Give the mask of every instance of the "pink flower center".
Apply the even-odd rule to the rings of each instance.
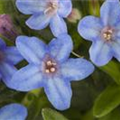
[[[58,65],[56,63],[51,60],[48,60],[45,64],[45,72],[48,73],[55,73],[57,69],[56,65]]]
[[[102,31],[102,37],[103,37],[105,41],[112,41],[113,36],[114,32],[114,30],[113,29],[109,27],[105,27]]]
[[[55,14],[57,12],[58,8],[58,3],[54,1],[53,3],[52,1],[48,3],[46,8],[44,12],[46,14],[51,16]]]

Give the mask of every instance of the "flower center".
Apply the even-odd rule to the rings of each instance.
[[[45,72],[48,73],[55,73],[57,69],[56,65],[58,64],[52,61],[53,60],[48,60],[45,64]]]
[[[105,41],[111,41],[113,37],[113,32],[114,32],[112,28],[109,28],[107,27],[103,29],[102,34],[103,37]]]
[[[112,35],[113,31],[111,30],[109,30],[103,34],[104,39],[106,39],[108,41],[112,39]]]
[[[44,12],[45,14],[52,15],[57,12],[58,7],[58,3],[56,2],[49,2]]]

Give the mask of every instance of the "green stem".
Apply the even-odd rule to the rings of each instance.
[[[73,51],[72,50],[72,54],[77,57],[79,58],[83,58],[85,56],[81,56],[76,53]]]

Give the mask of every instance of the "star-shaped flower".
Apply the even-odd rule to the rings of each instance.
[[[13,103],[15,104],[10,104],[5,106],[0,109],[0,120],[25,120],[25,119],[27,116],[27,109],[23,106],[19,104],[17,104]]]
[[[82,19],[79,24],[78,26],[78,30],[80,34],[84,39],[92,41],[92,45],[89,52],[90,52],[90,57],[93,62],[98,66],[102,66],[106,64],[114,57],[119,61],[120,61],[120,4],[119,0],[106,0],[104,4],[102,6],[100,11],[101,15],[101,17],[99,18],[92,16],[88,16]]]
[[[67,16],[71,13],[72,9],[72,5],[71,0],[17,0],[16,5],[19,10],[20,11],[25,14],[28,15],[32,15],[26,22],[26,23],[31,29],[40,30],[46,28],[50,23],[50,26],[51,30],[55,37],[63,33],[67,33],[67,29],[66,24],[63,19],[63,18],[67,18]]]
[[[8,81],[10,81],[10,80],[12,76],[17,70],[14,66],[15,65],[23,59],[23,58],[19,53],[17,49],[18,48],[11,46],[13,47],[7,47],[5,43],[1,38],[0,40],[0,80],[1,78],[6,85],[7,85]]]
[[[57,38],[54,38],[48,45],[48,46],[42,42],[42,41],[35,37],[33,37],[19,36],[16,41],[16,44],[18,49],[23,56],[28,62],[29,64],[25,67],[19,70],[13,77],[9,84],[9,88],[10,87],[17,90],[24,91],[29,91],[37,88],[44,87],[45,93],[46,93],[49,100],[56,109],[63,110],[69,108],[72,94],[70,83],[71,79],[77,81],[85,78],[90,75],[93,71],[94,67],[91,63],[86,60],[82,58],[73,59],[73,58],[68,59],[69,55],[73,48],[73,44],[70,36],[68,35],[61,35]]]

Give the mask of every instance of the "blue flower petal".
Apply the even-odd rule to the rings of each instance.
[[[108,0],[105,2],[104,3],[101,8],[101,19],[103,22],[105,26],[112,26],[116,25],[118,21],[120,22],[120,18],[119,20],[120,17],[120,4],[119,0]]]
[[[5,42],[0,38],[0,50],[4,49],[6,46]]]
[[[12,76],[16,73],[17,69],[11,64],[9,63],[3,62],[1,63],[0,64],[0,72],[2,76],[3,82],[7,85],[10,80],[11,80]]]
[[[40,14],[35,14],[30,17],[26,22],[27,25],[32,29],[39,30],[43,29],[48,26],[48,25],[50,21],[50,19],[51,17],[43,13],[38,13]]]
[[[62,34],[64,35],[60,35],[57,39],[54,39],[49,43],[48,48],[50,53],[54,58],[60,62],[64,62],[69,56],[73,48],[73,44],[70,36],[66,34]]]
[[[70,105],[72,94],[70,83],[68,82],[63,81],[63,79],[58,77],[59,78],[55,77],[57,78],[49,79],[45,88],[45,93],[46,93],[49,100],[56,109],[60,110],[64,110],[69,108],[70,106]]]
[[[21,36],[17,37],[17,39],[16,44],[18,49],[24,58],[30,63],[37,63],[35,64],[39,63],[38,64],[40,63],[40,58],[41,60],[44,56],[46,52],[46,46],[42,41],[41,42],[38,38],[34,37]]]
[[[112,45],[113,54],[115,58],[119,61],[120,61],[120,39],[115,39],[117,40],[113,42]]]
[[[85,39],[87,40],[94,41],[98,38],[97,37],[101,36],[100,35],[100,32],[103,26],[99,18],[92,16],[89,16],[85,17],[79,22],[78,29],[79,34]]]
[[[94,66],[88,61],[84,59],[80,58],[76,59],[70,59],[64,63],[62,64],[61,69],[62,75],[65,79],[72,80],[81,80],[87,77],[92,73],[93,73],[94,69]]]
[[[23,58],[18,51],[16,47],[5,47],[7,48],[3,50],[3,53],[5,57],[4,60],[13,64],[14,65],[15,65],[21,61],[22,59],[23,61]]]
[[[25,120],[27,116],[27,109],[23,106],[19,104],[11,104],[7,105],[1,108],[0,111],[0,120]]]
[[[39,88],[39,87],[43,87],[44,81],[43,77],[42,76],[41,68],[41,64],[36,66],[37,65],[31,64],[27,65],[26,67],[24,67],[14,74],[11,80],[9,81],[8,86],[13,89],[21,91],[28,91]]]
[[[58,15],[57,14],[51,19],[50,23],[50,27],[53,34],[53,35],[57,37],[58,36],[62,34],[67,33],[67,27],[65,21],[62,19],[64,18],[62,18]]]
[[[58,12],[61,17],[65,17],[65,18],[71,13],[72,9],[72,4],[71,0],[60,0],[59,5],[60,6],[58,10]]]
[[[42,12],[45,10],[46,4],[45,0],[44,1],[40,0],[17,0],[16,3],[16,5],[19,10],[20,11],[25,14],[31,14],[35,13]]]
[[[106,64],[111,60],[113,56],[113,51],[112,53],[110,44],[108,44],[105,42],[101,40],[97,40],[95,43],[94,41],[91,47],[89,53],[90,51],[90,57],[94,64],[96,64],[98,66],[102,66]]]
[[[0,82],[2,77],[1,73],[0,72]]]

